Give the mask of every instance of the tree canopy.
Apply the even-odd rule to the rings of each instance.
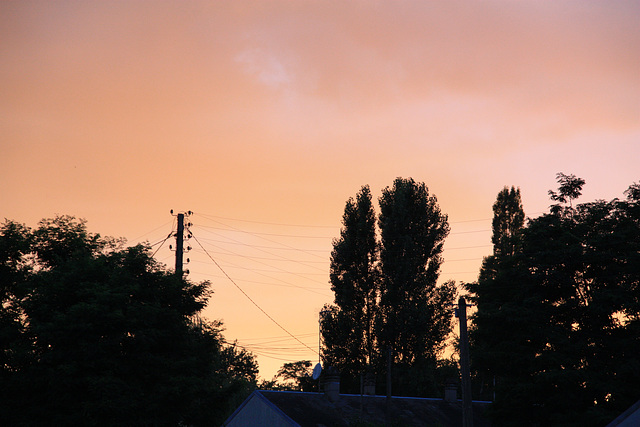
[[[318,381],[312,378],[312,362],[309,360],[302,360],[300,361],[284,363],[272,380],[263,380],[260,384],[258,388],[268,390],[277,390],[298,391],[309,392],[318,390]]]
[[[520,249],[512,254],[496,256],[484,265],[478,283],[467,286],[474,293],[478,308],[472,333],[472,364],[479,377],[487,383],[496,378],[494,413],[496,425],[523,425],[523,419],[530,424],[575,425],[585,426],[606,424],[635,402],[640,391],[640,333],[640,200],[637,196],[637,183],[626,190],[627,200],[598,201],[573,205],[572,201],[580,195],[584,181],[573,176],[558,174],[559,192],[550,192],[552,200],[559,203],[552,205],[549,213],[530,220],[522,230]],[[485,274],[490,267],[493,273]]]
[[[0,373],[3,385],[0,400],[4,421],[11,425],[175,425],[182,422],[193,425],[218,425],[255,382],[257,373],[256,359],[245,351],[224,344],[221,322],[206,322],[198,317],[211,294],[208,282],[193,283],[168,271],[151,257],[148,247],[141,245],[127,247],[120,241],[87,232],[85,221],[68,216],[42,220],[35,230],[8,220],[0,228],[0,277],[2,305],[0,324],[2,367]]]
[[[397,178],[392,187],[385,188],[380,199],[380,213],[379,222],[381,233],[380,248],[381,282],[379,335],[382,345],[391,348],[396,362],[409,364],[434,359],[451,329],[451,310],[446,306],[453,303],[455,288],[451,282],[436,287],[442,261],[442,251],[445,239],[449,232],[447,216],[440,211],[436,197],[429,194],[425,183],[417,183],[412,179]]]
[[[521,199],[520,190],[513,187],[509,188],[505,187],[498,195],[496,201],[493,206],[494,217],[492,223],[492,242],[494,246],[494,256],[507,256],[515,254],[518,251],[520,242],[520,234],[524,226],[525,216]]]

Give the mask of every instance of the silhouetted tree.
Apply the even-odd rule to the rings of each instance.
[[[36,231],[7,220],[0,229],[0,261],[3,287],[2,334],[9,339],[2,342],[2,388],[0,402],[4,423],[14,425],[175,425],[181,422],[194,425],[219,424],[237,400],[255,384],[257,369],[253,355],[223,346],[220,323],[197,320],[197,315],[206,304],[210,293],[207,282],[193,283],[177,276],[154,261],[146,246],[124,247],[122,242],[89,233],[84,222],[68,216],[41,221]]]
[[[500,264],[494,278],[471,287],[476,294],[478,307],[473,334],[474,367],[496,374],[496,399],[493,409],[497,425],[604,425],[634,402],[640,392],[640,361],[637,357],[640,351],[640,306],[639,302],[640,268],[640,204],[632,185],[627,192],[627,200],[599,201],[572,206],[571,200],[578,196],[584,181],[572,176],[559,175],[560,191],[550,193],[553,200],[564,204],[551,206],[551,213],[529,221],[522,234],[522,250]]]
[[[454,282],[448,282],[437,287],[444,241],[449,232],[447,216],[441,212],[435,196],[429,195],[426,185],[410,179],[397,178],[392,187],[385,188],[380,199],[380,209],[379,224],[381,232],[380,253],[381,274],[380,313],[378,320],[378,340],[381,349],[391,349],[394,363],[394,377],[405,394],[424,395],[436,392],[433,380],[438,352],[444,347],[446,337],[452,329],[452,315],[450,306],[453,302],[456,292]]]
[[[562,173],[558,173],[556,176],[559,184],[558,191],[549,190],[548,193],[551,199],[551,200],[559,202],[563,204],[569,203],[569,211],[570,213],[573,206],[573,200],[577,199],[582,193],[582,188],[585,183],[584,179],[576,177],[574,174],[566,175]],[[551,212],[554,213],[561,209],[561,205],[557,204],[551,206]]]
[[[343,381],[343,388],[355,393],[359,387],[359,376],[372,361],[375,348],[374,324],[377,307],[377,298],[379,274],[377,269],[378,251],[376,237],[376,219],[369,186],[362,186],[355,199],[351,198],[347,201],[343,216],[343,225],[339,239],[334,240],[331,257],[330,274],[331,287],[334,293],[334,305],[325,306],[322,312],[322,333],[324,344],[323,356],[325,365],[331,365],[341,370]]]
[[[475,376],[474,382],[476,391],[485,399],[492,397],[493,380],[500,374],[504,373],[504,367],[509,366],[511,347],[514,341],[504,341],[504,335],[512,336],[516,330],[527,326],[519,316],[524,314],[523,310],[510,309],[511,305],[519,298],[521,280],[518,276],[522,271],[516,266],[521,262],[522,236],[525,216],[519,189],[505,187],[499,192],[493,205],[492,240],[494,246],[493,255],[484,258],[477,283],[466,284],[466,288],[472,292],[471,299],[477,308],[476,314],[471,315],[472,324],[470,331],[472,368]],[[519,345],[526,346],[526,342]]]
[[[429,194],[426,186],[411,179],[397,178],[392,188],[385,188],[379,201],[381,210],[378,220],[381,240],[377,239],[375,214],[368,185],[361,188],[356,198],[347,200],[340,238],[335,240],[331,261],[331,282],[335,297],[335,304],[325,306],[321,314],[323,345],[323,362],[337,367],[341,372],[342,391],[358,392],[360,384],[360,375],[368,369],[383,375],[386,370],[388,349],[392,349],[394,361],[394,394],[417,395],[435,395],[441,392],[436,384],[439,380],[438,369],[450,369],[448,364],[438,363],[437,358],[451,329],[452,321],[451,305],[456,293],[454,282],[450,282],[437,286],[443,242],[449,231],[446,215],[441,213],[435,197]]]
[[[317,390],[317,381],[312,379],[312,363],[309,359],[295,362],[284,363],[272,380],[263,382],[260,387],[262,389],[283,390],[300,391],[308,392]]]
[[[492,223],[492,242],[494,246],[494,255],[504,257],[512,255],[516,253],[520,246],[521,237],[520,235],[524,225],[525,216],[521,200],[520,189],[503,187],[505,188],[497,195],[497,199],[493,206],[493,211],[494,215]]]

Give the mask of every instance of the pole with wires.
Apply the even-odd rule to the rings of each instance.
[[[182,277],[183,271],[183,255],[184,249],[183,245],[184,241],[184,214],[180,212],[177,216],[177,224],[176,241],[175,264],[175,273],[178,277]]]
[[[189,211],[185,213],[179,213],[176,215],[177,219],[177,230],[175,234],[176,240],[175,263],[175,273],[178,277],[182,277],[184,273],[183,268],[183,257],[185,250],[184,246],[185,236],[185,229],[187,232],[186,240],[193,236],[192,235],[189,230],[191,223],[185,223],[185,218],[190,216],[193,212]],[[191,250],[191,247],[187,247],[186,251]],[[173,210],[170,211],[173,215]]]

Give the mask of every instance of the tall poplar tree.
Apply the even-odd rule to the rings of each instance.
[[[530,324],[520,318],[525,315],[525,311],[514,306],[522,295],[522,269],[518,267],[521,262],[522,240],[525,214],[522,206],[520,190],[513,187],[509,188],[505,186],[497,195],[493,208],[492,234],[493,254],[484,258],[477,283],[466,284],[466,288],[472,292],[471,299],[478,309],[471,317],[473,324],[470,333],[471,345],[472,367],[475,373],[475,384],[478,392],[482,391],[481,399],[491,399],[494,380],[512,366],[515,357],[512,351],[514,347],[524,348],[529,345],[525,341],[514,345],[514,339],[504,340],[505,336],[513,337],[522,336],[519,332]]]
[[[375,349],[374,323],[377,306],[378,278],[377,264],[378,254],[376,236],[376,220],[369,187],[364,185],[356,196],[355,201],[352,197],[347,201],[344,212],[340,237],[333,242],[334,248],[331,255],[330,275],[331,287],[335,296],[334,304],[323,308],[322,331],[324,343],[323,355],[326,363],[341,369],[344,383],[347,388],[359,384],[359,375],[371,363]]]
[[[505,186],[499,193],[493,206],[493,211],[494,215],[492,223],[492,242],[494,246],[494,256],[509,256],[515,254],[520,245],[521,232],[524,226],[525,214],[522,205],[520,190],[512,186],[510,189]]]
[[[443,261],[442,255],[444,240],[450,231],[446,215],[441,212],[435,196],[429,194],[428,189],[424,183],[417,183],[412,179],[397,178],[392,186],[384,189],[379,201],[380,207],[379,225],[381,232],[381,249],[380,256],[381,270],[380,315],[378,322],[378,333],[381,348],[392,352],[392,359],[397,368],[395,378],[406,385],[406,392],[419,395],[431,392],[425,389],[428,378],[417,378],[419,373],[435,373],[435,361],[452,327],[451,305],[455,295],[455,286],[451,281],[437,287],[440,268]],[[417,380],[417,384],[407,385],[413,379]]]

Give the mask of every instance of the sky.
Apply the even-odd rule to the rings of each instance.
[[[490,255],[492,204],[503,186],[520,187],[526,214],[532,218],[549,210],[548,190],[557,188],[556,173],[574,174],[587,181],[580,201],[621,198],[627,186],[640,180],[640,1],[361,1],[115,1],[28,1],[0,3],[0,216],[35,226],[40,219],[63,213],[86,219],[91,232],[152,244],[158,260],[173,268],[173,212],[192,211],[188,277],[194,281],[210,280],[214,293],[203,316],[224,321],[226,338],[256,353],[262,378],[270,379],[283,363],[306,359],[318,361],[318,312],[333,299],[328,277],[332,239],[338,238],[345,202],[368,184],[376,200],[396,177],[410,177],[427,185],[451,223],[440,280],[475,281],[483,256]]]

